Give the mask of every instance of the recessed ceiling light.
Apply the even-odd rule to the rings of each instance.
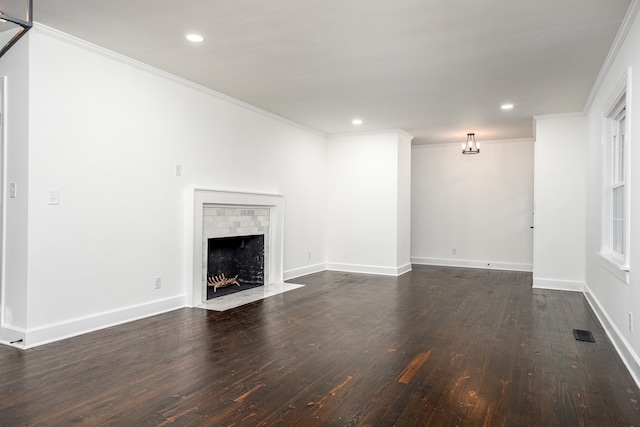
[[[360,119],[356,119],[358,118],[352,120],[352,124],[356,125],[360,125],[364,122]]]
[[[501,109],[506,110],[508,110],[513,109],[514,105],[510,103],[506,103],[502,105],[501,104]]]
[[[186,39],[192,42],[196,42],[198,43],[203,41],[205,39],[201,36],[196,34],[187,34],[186,37]]]

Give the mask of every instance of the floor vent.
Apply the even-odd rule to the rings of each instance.
[[[595,340],[591,332],[592,331],[585,330],[581,330],[573,329],[573,334],[576,340],[580,341],[589,342],[595,342]]]

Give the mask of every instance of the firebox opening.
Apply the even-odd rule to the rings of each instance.
[[[210,299],[264,285],[264,235],[257,235],[215,238],[208,238],[207,284],[207,299]]]

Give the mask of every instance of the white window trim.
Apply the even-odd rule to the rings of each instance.
[[[603,110],[602,130],[603,172],[602,182],[603,188],[603,201],[601,247],[599,254],[603,261],[602,266],[622,282],[629,284],[630,261],[630,222],[631,218],[630,209],[630,172],[631,131],[630,127],[631,107],[631,67],[629,67],[605,104]],[[625,174],[624,181],[624,250],[622,255],[612,249],[612,189],[613,163],[611,143],[610,139],[612,132],[612,124],[617,122],[612,119],[621,112],[620,103],[624,97],[625,118],[624,165]]]

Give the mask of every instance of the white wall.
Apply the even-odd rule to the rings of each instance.
[[[327,152],[327,242],[326,258],[328,269],[358,272],[394,275],[400,274],[410,269],[408,254],[410,243],[406,222],[409,218],[408,207],[410,203],[407,186],[407,172],[411,169],[409,151],[411,137],[401,131],[394,131],[333,136],[328,139]]]
[[[585,277],[585,245],[586,155],[584,144],[586,137],[586,121],[583,115],[536,117],[535,170],[535,239],[533,281],[534,287],[582,291],[584,287]]]
[[[398,239],[397,258],[396,265],[401,266],[410,265],[411,261],[411,156],[412,152],[411,147],[411,137],[403,133],[399,137],[398,151],[397,182],[397,233]]]
[[[446,144],[415,146],[412,151],[412,200],[411,255],[413,263],[531,271],[532,265],[532,251],[533,167],[533,141],[521,140],[490,142],[480,141],[482,153],[475,155],[462,155],[460,144]]]
[[[586,295],[636,381],[640,385],[640,290],[640,214],[640,94],[636,89],[640,87],[640,22],[635,15],[635,20],[615,57],[604,70],[603,78],[587,111],[587,142],[582,146],[587,148],[587,163],[589,172],[587,177],[586,258]],[[630,263],[629,282],[627,285],[624,274],[613,274],[607,267],[607,263],[598,254],[602,243],[603,181],[603,167],[604,147],[602,143],[604,107],[628,69],[630,71],[631,85],[627,87],[627,118],[630,131],[628,135],[631,150],[625,155],[630,156],[630,244]],[[634,315],[633,332],[629,326],[629,312]],[[636,12],[640,6],[636,0],[630,10]]]
[[[27,251],[28,205],[27,201],[28,187],[28,170],[26,166],[29,154],[28,150],[29,72],[28,37],[23,37],[5,54],[0,62],[0,75],[6,76],[6,109],[4,113],[5,136],[4,159],[3,200],[6,211],[6,227],[5,233],[6,243],[2,276],[5,283],[12,286],[2,286],[0,329],[0,341],[10,342],[21,338],[27,326]],[[17,182],[17,198],[8,198],[8,186],[10,182]]]
[[[29,32],[29,140],[9,140],[10,150],[28,148],[28,165],[24,155],[13,155],[9,161],[19,169],[14,178],[22,189],[20,203],[28,207],[28,268],[6,282],[7,295],[27,291],[27,309],[14,314],[13,324],[27,329],[25,344],[28,346],[184,305],[186,285],[191,281],[190,239],[192,234],[190,213],[194,187],[281,194],[285,197],[285,270],[294,271],[312,267],[324,254],[326,137],[303,129],[153,69],[109,53],[41,26]],[[47,189],[60,189],[60,205],[51,207],[47,202]],[[162,289],[154,290],[154,276],[162,276]],[[174,164],[182,164],[183,176],[174,176]],[[9,216],[10,221],[24,227],[24,221]]]

